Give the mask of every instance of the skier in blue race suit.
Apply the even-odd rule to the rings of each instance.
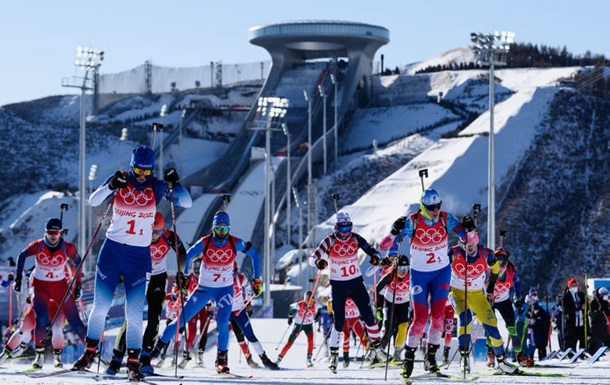
[[[403,377],[408,378],[412,374],[415,352],[420,343],[427,320],[430,315],[430,325],[428,335],[428,345],[424,360],[430,372],[436,372],[439,368],[436,362],[435,355],[440,343],[444,327],[444,312],[449,291],[451,274],[451,266],[448,254],[449,247],[448,243],[449,231],[455,232],[461,239],[465,239],[466,234],[461,222],[453,215],[441,210],[442,201],[437,191],[433,189],[427,189],[421,195],[419,212],[398,218],[393,224],[391,234],[384,236],[380,242],[380,249],[394,251],[402,240],[408,240],[410,245],[411,286],[412,304],[414,318],[408,329],[405,357],[402,370]]]
[[[177,171],[173,168],[165,169],[163,182],[152,175],[155,161],[154,151],[147,147],[139,147],[133,150],[129,172],[118,171],[107,179],[91,196],[89,201],[92,206],[98,206],[110,198],[113,208],[112,219],[103,244],[98,254],[93,305],[89,317],[85,352],[74,364],[73,370],[80,370],[90,367],[97,352],[97,347],[105,325],[106,316],[110,308],[115,290],[122,275],[125,289],[126,343],[128,355],[127,365],[129,379],[137,381],[143,377],[139,367],[139,357],[142,340],[143,312],[146,299],[146,288],[152,265],[150,250],[153,227],[157,205],[163,198],[170,199],[170,188],[172,188],[173,203],[188,209],[192,204],[191,196],[180,183]]]
[[[200,269],[199,286],[189,297],[184,306],[184,315],[181,315],[167,326],[157,342],[152,354],[153,359],[158,357],[163,348],[169,343],[176,333],[176,323],[181,330],[187,322],[203,309],[210,300],[215,300],[218,309],[216,317],[218,332],[216,367],[218,373],[228,373],[227,359],[229,336],[229,319],[231,315],[234,286],[234,262],[239,251],[251,257],[253,272],[252,289],[257,297],[262,291],[262,285],[260,277],[260,256],[250,243],[229,234],[230,226],[230,218],[226,212],[220,211],[215,214],[213,221],[212,233],[203,237],[187,251],[187,257],[185,266],[189,267],[193,259],[200,257],[202,258]],[[184,275],[189,275],[187,270]]]

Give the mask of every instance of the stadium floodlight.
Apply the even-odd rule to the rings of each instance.
[[[266,308],[272,306],[270,287],[273,273],[274,259],[274,250],[275,245],[271,243],[271,234],[275,232],[275,223],[272,223],[273,217],[273,207],[271,207],[271,196],[272,192],[271,187],[271,130],[280,130],[273,125],[277,124],[281,124],[288,110],[289,102],[288,98],[274,97],[262,97],[258,99],[258,105],[257,112],[260,114],[261,120],[266,119],[266,123],[264,128],[254,128],[256,129],[265,130],[265,201],[264,205],[265,209],[264,216],[265,225],[264,230],[264,281],[265,289],[263,293],[263,301]]]
[[[489,143],[488,158],[488,214],[487,245],[490,249],[495,250],[495,158],[494,150],[495,146],[494,117],[494,103],[495,95],[494,91],[495,79],[495,75],[494,70],[495,66],[501,66],[506,65],[506,61],[510,46],[514,41],[515,34],[512,32],[496,32],[492,34],[470,33],[471,42],[475,44],[471,48],[479,60],[477,64],[489,66],[489,116],[490,124],[488,145]]]
[[[62,80],[62,86],[78,88],[81,90],[80,111],[80,132],[79,145],[80,149],[79,170],[79,195],[78,218],[78,251],[81,256],[85,254],[85,250],[87,241],[86,206],[86,172],[85,168],[86,156],[86,91],[95,89],[96,75],[104,58],[104,51],[95,48],[79,47],[76,54],[77,60],[73,63],[82,70],[84,70],[84,75],[81,81],[73,83]]]

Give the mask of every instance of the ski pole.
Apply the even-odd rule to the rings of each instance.
[[[389,354],[391,342],[391,338],[393,335],[393,326],[395,306],[396,291],[397,291],[398,270],[397,266],[399,257],[393,261],[394,268],[393,273],[394,275],[390,283],[394,282],[394,287],[392,297],[392,301],[390,313],[389,328],[390,337],[388,340],[386,350],[386,356],[385,375],[384,380],[387,381],[387,375],[389,363]],[[398,248],[400,251],[400,246],[401,240],[398,244]]]
[[[587,326],[588,322],[588,313],[589,301],[588,288],[587,275],[587,271],[585,268],[584,272],[585,290],[584,318],[584,322],[585,346],[585,351],[589,352],[588,351],[588,330]]]
[[[503,248],[503,242],[506,235],[508,231],[504,230],[500,230],[500,248]]]
[[[221,198],[222,202],[223,211],[226,211],[227,209],[228,203],[230,203],[231,199],[229,194],[223,194]]]
[[[427,178],[428,176],[428,169],[422,169],[420,170],[419,171],[419,175],[421,182],[422,192],[425,191],[424,178],[424,177]]]
[[[73,276],[68,285],[68,287],[61,301],[58,306],[58,308],[49,326],[46,334],[43,340],[41,341],[42,345],[46,345],[52,331],[53,326],[60,314],[67,299],[68,295],[71,295],[72,287],[85,261],[88,255],[92,245],[106,217],[108,212],[114,201],[114,195],[108,205],[87,247],[85,253],[77,267]]]
[[[64,210],[67,212],[69,206],[65,203],[61,203],[60,206],[60,220],[63,224],[63,216]],[[62,235],[67,235],[68,231],[67,229],[63,229],[62,231]]]
[[[176,220],[174,200],[173,199],[173,187],[170,183],[169,191],[170,197],[170,204],[172,220],[174,236],[174,251],[176,256],[177,268],[180,272],[180,260],[178,240]],[[181,279],[177,279],[178,283],[179,297],[181,302],[181,306],[180,311],[182,317],[182,321],[184,325],[184,333],[185,347],[187,344],[188,339],[187,328],[187,323],[186,316],[184,310],[184,299],[182,293],[182,284]],[[175,377],[178,377],[177,371],[178,367],[177,363],[178,359],[178,349],[176,349],[176,356]],[[179,332],[180,320],[178,318],[177,323],[177,335]],[[177,278],[181,278],[178,275],[177,273]]]
[[[292,325],[289,324],[282,336],[278,344],[275,348],[275,350],[278,350],[281,345],[283,340],[286,335],[286,334],[291,327]]]
[[[338,211],[337,202],[339,198],[339,194],[333,193],[331,196],[333,200],[334,204],[335,213],[336,215]]]
[[[323,340],[320,348],[316,354],[314,358],[314,361],[317,361],[317,358],[320,352],[326,343],[329,337],[333,326],[331,324],[331,326],[328,331],[325,335],[325,337]]]
[[[157,132],[157,128],[162,129],[165,127],[162,124],[158,123],[152,123],[153,131],[153,133],[151,143],[151,149],[153,149],[154,151],[155,140]]]

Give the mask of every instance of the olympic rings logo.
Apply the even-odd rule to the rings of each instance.
[[[511,284],[507,282],[496,282],[495,286],[494,287],[494,291],[501,293],[502,293],[509,290],[511,286]]]
[[[486,268],[481,264],[476,264],[472,265],[468,265],[468,276],[475,278],[480,277],[485,272]],[[464,263],[460,261],[454,264],[454,269],[458,276],[461,278],[465,277],[465,273],[466,267]]]
[[[426,228],[428,229],[421,228],[416,229],[416,238],[423,244],[427,244],[431,243],[436,244],[440,243],[447,235],[447,233],[444,227],[437,228]]]
[[[208,261],[216,263],[220,262],[221,263],[226,263],[230,261],[233,255],[232,251],[230,250],[211,250],[211,249],[206,251],[206,257]]]
[[[47,266],[60,266],[64,265],[67,260],[67,258],[62,254],[54,255],[50,255],[50,256],[42,252],[37,255],[36,260],[41,264]]]
[[[167,245],[163,244],[159,245],[151,246],[151,256],[153,260],[159,260],[163,258],[169,251],[169,247]]]
[[[141,191],[138,190],[132,187],[127,187],[129,188],[119,189],[119,194],[125,203],[129,205],[136,204],[141,207],[147,206],[154,198],[152,188],[148,187]]]
[[[355,254],[357,250],[357,246],[351,243],[345,243],[341,244],[335,243],[337,244],[333,245],[333,250],[335,254],[341,257],[350,256]]]

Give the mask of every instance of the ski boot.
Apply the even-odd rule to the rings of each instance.
[[[63,368],[62,355],[62,349],[55,349],[54,352],[54,361],[53,361],[55,369],[56,368]]]
[[[86,346],[85,350],[81,356],[77,360],[73,365],[72,370],[82,370],[90,368],[93,363],[94,359],[97,354],[97,346],[100,340],[93,340],[87,337],[86,340]]]
[[[183,351],[183,356],[181,361],[178,366],[182,369],[184,369],[192,358],[189,351]]]
[[[312,359],[312,354],[307,354],[306,361],[307,368],[308,367],[313,367],[314,365]]]
[[[445,346],[443,352],[443,361],[442,365],[444,366],[449,365],[450,361],[449,358],[450,350],[450,346]]]
[[[495,365],[495,354],[492,348],[488,347],[487,351],[487,355],[486,364],[488,367],[494,367]]]
[[[470,373],[471,370],[469,360],[469,356],[468,351],[460,351],[461,363],[460,367],[462,372],[465,373]]]
[[[204,366],[203,359],[203,355],[204,351],[200,349],[197,354],[197,365],[198,367],[202,367]]]
[[[517,367],[506,361],[503,355],[499,355],[496,357],[497,363],[497,365],[498,369],[507,374],[511,374],[515,373],[518,369]]]
[[[531,359],[525,356],[523,352],[519,352],[516,357],[518,362],[520,366],[525,367],[530,367],[534,365],[534,361]]]
[[[245,353],[244,355],[246,359],[246,361],[249,367],[254,368],[260,368],[260,366],[252,359],[252,355],[249,353]]]
[[[282,361],[283,357],[281,354],[279,355],[278,356],[278,357],[276,361],[276,364],[278,364]]]
[[[226,350],[222,351],[218,350],[216,359],[215,364],[216,369],[217,373],[221,374],[222,373],[229,373],[230,371],[229,367],[227,366],[228,362],[227,355],[228,352]]]
[[[413,371],[416,348],[409,347],[407,346],[405,350],[405,356],[400,373],[403,379],[407,380],[411,375]]]
[[[436,353],[439,345],[428,344],[426,353],[424,357],[424,369],[430,373],[437,373],[440,369],[437,363],[436,358]]]
[[[105,374],[110,376],[114,376],[119,373],[122,363],[122,358],[123,357],[119,358],[115,355],[114,354],[105,372]]]
[[[139,357],[140,353],[140,349],[129,349],[128,352],[127,365],[126,363],[127,369],[128,381],[133,382],[138,382],[146,376],[141,372],[140,367]]]
[[[392,359],[392,364],[397,365],[401,363],[402,363],[403,359],[402,358],[402,349],[395,348]]]
[[[264,354],[259,355],[259,357],[261,360],[263,364],[263,365],[271,370],[279,370],[279,369],[278,365],[270,360],[266,354],[267,353],[262,353]]]
[[[343,354],[343,367],[345,368],[349,367],[350,362],[349,351],[344,351]]]
[[[335,349],[332,349],[331,352],[329,360],[329,368],[331,371],[332,372],[336,374],[337,372],[338,355],[338,351],[335,347]]]
[[[163,342],[160,340],[158,340],[154,348],[151,353],[151,358],[156,358],[160,357],[162,352],[166,347],[169,344],[164,342]],[[165,356],[162,357],[165,358]]]
[[[33,363],[32,366],[35,369],[42,369],[44,362],[44,352],[45,348],[43,347],[38,347],[34,350],[36,351],[36,355]]]
[[[141,351],[140,356],[140,364],[142,373],[146,375],[155,373],[154,372],[154,367],[152,366],[151,359],[152,350],[151,347],[146,347]]]
[[[5,347],[0,355],[0,363],[6,361],[4,360],[9,359],[18,357],[22,354],[25,349],[26,345],[25,346],[22,342],[21,344],[12,349]]]

